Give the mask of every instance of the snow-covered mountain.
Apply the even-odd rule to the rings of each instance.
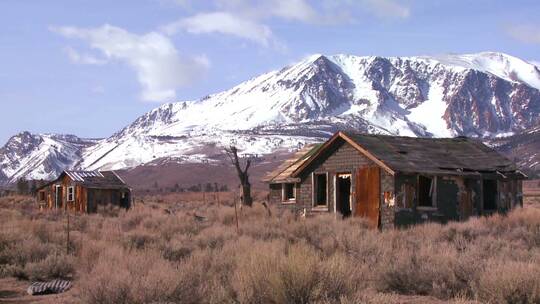
[[[539,125],[540,99],[540,71],[537,66],[506,54],[486,52],[478,54],[410,57],[363,57],[347,55],[314,55],[295,64],[256,77],[226,91],[207,96],[199,100],[165,104],[136,119],[133,123],[110,137],[84,149],[75,167],[89,169],[117,169],[133,167],[164,159],[185,162],[199,162],[217,158],[223,145],[235,144],[247,153],[264,154],[280,149],[293,149],[306,142],[317,141],[327,137],[338,129],[354,129],[372,133],[446,137],[460,135],[487,137],[498,137],[513,134]]]
[[[523,169],[531,178],[539,178],[540,176],[540,152],[540,126],[536,127],[512,136],[501,138],[488,139],[487,143],[508,157],[516,161],[519,167]]]
[[[10,138],[4,147],[0,148],[0,184],[15,182],[18,178],[35,179],[51,179],[64,169],[71,167],[80,160],[82,149],[96,143],[96,140],[91,140],[81,139],[73,135],[36,134],[32,134],[28,132],[22,132]]]

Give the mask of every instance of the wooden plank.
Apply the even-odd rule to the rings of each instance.
[[[366,167],[358,169],[355,181],[356,206],[355,211],[355,216],[363,217],[367,218],[373,228],[378,227],[379,217],[380,195],[380,167]]]
[[[362,168],[358,168],[355,181],[355,192],[356,196],[355,200],[356,200],[355,216],[363,217],[367,217],[368,195],[367,178],[368,180],[369,169],[366,167]]]

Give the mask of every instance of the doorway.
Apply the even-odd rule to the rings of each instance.
[[[55,190],[55,209],[57,209],[62,207],[62,186],[58,185],[56,185]]]
[[[489,212],[498,210],[497,209],[497,201],[498,193],[497,184],[497,180],[492,180],[484,179],[483,182],[483,210]]]
[[[351,203],[351,173],[347,174],[337,174],[336,179],[336,211],[340,213],[345,217],[350,216],[352,212]]]

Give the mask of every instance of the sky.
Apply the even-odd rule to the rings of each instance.
[[[503,52],[533,62],[540,62],[540,0],[322,0],[318,1],[302,0],[107,0],[0,0],[0,146],[18,132],[27,131],[38,133],[65,133],[92,138],[108,137],[148,111],[164,103],[198,99],[206,95],[221,91],[260,74],[294,63],[311,54],[339,54],[395,56],[436,55],[448,53],[471,53],[485,51]]]

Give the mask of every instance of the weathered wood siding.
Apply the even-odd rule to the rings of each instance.
[[[282,184],[270,184],[269,187],[269,202],[272,204],[280,204],[282,201]]]
[[[121,207],[130,208],[131,196],[129,189],[97,189],[87,188],[79,184],[74,183],[66,174],[60,179],[41,189],[37,193],[37,201],[40,209],[48,209],[69,210],[73,212],[89,213],[96,212],[99,205],[113,205]],[[67,203],[67,187],[74,186],[74,201]],[[56,187],[61,185],[61,193],[59,197],[58,205],[56,205]],[[121,199],[124,192],[125,198]]]
[[[87,189],[88,195],[87,194],[88,200],[87,207],[89,212],[96,212],[101,205],[101,207],[109,205],[128,208],[131,206],[122,206],[122,193],[126,193],[127,197],[126,199],[128,203],[131,201],[130,195],[128,191],[124,189],[123,190],[117,189],[91,189]]]
[[[336,175],[342,173],[351,173],[351,184],[355,185],[357,169],[369,166],[374,166],[373,162],[364,156],[349,144],[342,140],[332,149],[330,149],[316,161],[309,166],[301,178],[299,194],[297,200],[297,204],[303,208],[312,209],[313,205],[312,180],[313,174],[324,174],[328,173],[327,184],[327,201],[328,203],[326,208],[318,208],[319,211],[327,211],[334,212],[335,192],[334,187]],[[353,202],[355,197],[354,186],[352,189]],[[352,213],[354,214],[355,209],[354,203]]]

